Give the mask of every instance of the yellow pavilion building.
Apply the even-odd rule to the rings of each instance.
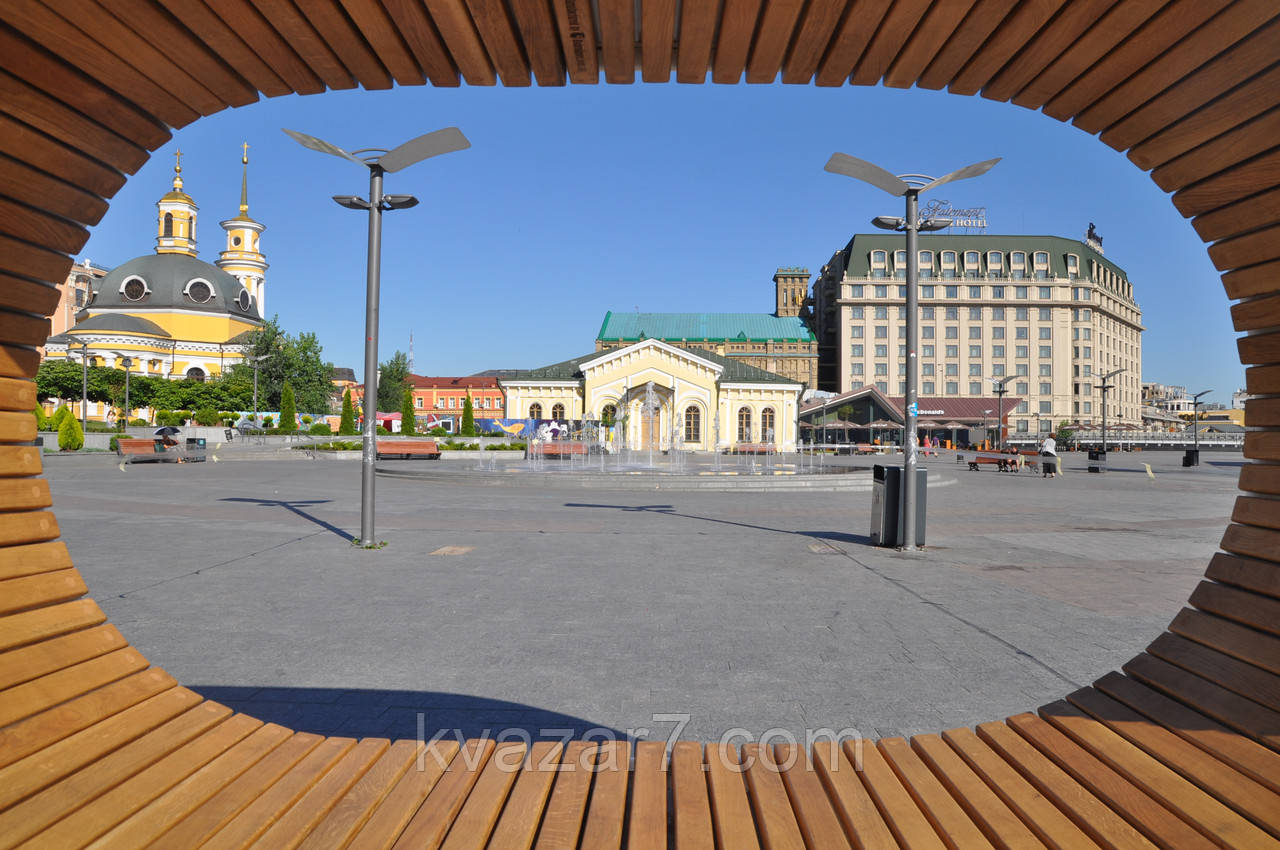
[[[266,263],[259,241],[265,226],[249,217],[247,191],[248,144],[244,145],[241,196],[238,215],[219,223],[226,235],[225,248],[213,265],[197,258],[197,204],[183,189],[181,152],[177,152],[172,187],[159,201],[155,253],[129,260],[93,282],[86,304],[76,315],[76,323],[66,331],[47,340],[46,359],[89,357],[89,364],[124,369],[127,364],[132,372],[155,377],[204,379],[220,374],[244,358],[247,334],[262,326]]]

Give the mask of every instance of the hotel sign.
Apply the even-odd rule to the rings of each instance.
[[[956,208],[952,207],[949,200],[931,199],[920,208],[920,219],[937,218],[946,218],[951,219],[951,226],[958,227],[987,229],[986,207]]]

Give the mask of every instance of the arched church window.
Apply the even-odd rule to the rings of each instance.
[[[542,406],[538,403],[532,403],[529,408],[529,418],[532,419],[538,420],[542,419]]]
[[[174,234],[173,219],[172,213],[165,213],[163,221],[163,237],[172,237]]]
[[[560,420],[565,418],[565,409],[563,404],[557,403],[551,409],[551,418],[554,420]]]
[[[250,310],[252,303],[252,297],[247,289],[242,289],[237,296],[237,304],[242,311],[247,312]]]
[[[701,440],[700,429],[700,409],[696,406],[691,405],[686,408],[684,420],[684,440],[687,442],[698,442]]]
[[[139,301],[143,299],[147,293],[147,287],[145,281],[138,277],[132,277],[125,281],[122,287],[121,291],[124,297],[130,301]]]
[[[190,379],[199,382],[205,382],[206,374],[204,370],[198,367],[193,367],[187,371],[186,376]]]
[[[739,409],[738,413],[737,442],[751,442],[752,418],[751,409],[745,406]]]

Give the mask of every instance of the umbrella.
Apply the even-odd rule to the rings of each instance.
[[[942,425],[941,427],[945,429],[968,429],[974,427],[973,425],[953,420]]]
[[[936,428],[943,427],[937,421],[926,419],[926,420],[917,420],[917,427],[931,430]]]
[[[180,429],[175,426],[163,426],[155,429],[153,433],[157,436],[168,436],[180,433]]]

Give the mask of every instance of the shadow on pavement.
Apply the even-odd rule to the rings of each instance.
[[[289,500],[263,499],[244,497],[227,497],[219,501],[238,502],[255,504],[265,507],[282,507],[300,517],[321,527],[339,536],[345,541],[352,542],[356,536],[301,510],[301,507],[327,503],[332,500],[323,499],[307,500]]]
[[[312,733],[358,737],[465,739],[475,737],[541,740],[590,737],[595,740],[624,739],[625,732],[595,725],[588,720],[524,704],[455,693],[422,691],[199,685],[189,687],[209,699],[263,720]]]
[[[672,504],[639,506],[585,503],[565,503],[563,507],[576,508],[610,509],[625,512],[637,512],[655,514],[772,532],[861,545],[870,545],[870,535],[860,535],[837,531],[796,531],[743,522],[677,512]]]

